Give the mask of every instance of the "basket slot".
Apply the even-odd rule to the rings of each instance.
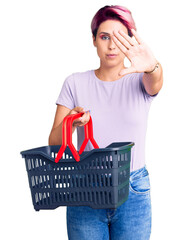
[[[102,185],[101,179],[99,174],[96,174],[97,178],[97,182],[100,188]]]
[[[92,203],[93,201],[95,205],[96,203],[96,196],[95,192],[92,191]]]
[[[68,195],[69,193],[68,192],[64,192],[64,199],[67,203],[69,199],[68,200]]]
[[[49,176],[47,175],[42,175],[44,176],[40,177],[40,184],[43,188],[47,188],[49,186],[48,182],[49,180]]]
[[[64,177],[65,182],[64,180],[65,188],[69,187],[68,178],[68,176],[66,174]]]
[[[52,191],[51,193],[51,197],[50,202],[51,200],[52,204],[56,203],[56,197],[54,193]]]
[[[27,159],[27,161],[26,161],[28,170],[29,172],[32,168],[31,161],[31,159]]]
[[[121,161],[124,162],[124,154],[120,154],[121,158]]]
[[[61,203],[63,200],[62,193],[59,193],[58,191],[58,199]]]
[[[77,203],[78,200],[78,192],[75,192],[74,196],[75,194],[75,199]]]
[[[109,192],[106,192],[105,190],[105,200],[106,204],[107,204],[111,203],[109,201]]]
[[[38,193],[36,193],[34,197],[34,198],[36,205],[39,201],[38,198]]]
[[[108,180],[108,186],[112,186],[112,177],[111,173],[107,176]]]
[[[100,192],[96,192],[96,204],[97,204],[101,205],[100,196]]]
[[[106,163],[107,159],[108,161],[108,156],[105,157],[105,156],[102,158],[103,162],[103,168],[106,169],[107,168]]]
[[[104,192],[102,191],[100,191],[100,201],[101,203],[99,204],[104,204],[104,200],[105,202],[104,197]]]
[[[62,188],[65,188],[66,186],[64,182],[64,175],[60,175],[61,179],[60,177],[61,180]]]
[[[31,187],[35,187],[36,183],[35,185],[35,180],[33,175],[31,178],[30,185],[31,183]]]
[[[59,182],[58,180],[59,183],[58,188],[64,188],[63,177],[63,175],[58,175]]]
[[[71,200],[71,193],[69,192],[67,192],[67,199],[69,203]]]
[[[103,174],[103,179],[104,185],[105,187],[109,184],[107,182],[107,178],[106,174]]]
[[[104,161],[105,163],[104,168],[106,169],[110,168],[110,156],[106,156],[105,158],[104,156]]]
[[[38,160],[36,157],[35,162],[35,168],[39,167]]]
[[[84,201],[84,199],[83,192],[80,192],[80,201]]]
[[[109,164],[108,168],[113,168],[113,157],[114,156],[110,155]]]
[[[49,205],[49,197],[48,199],[49,196],[49,192],[48,194],[44,193],[44,198],[43,198],[46,205]],[[48,195],[48,196],[47,197],[47,195]]]
[[[34,168],[34,159],[31,159],[31,166],[33,170]]]
[[[68,193],[66,192],[64,192],[64,199],[67,203],[68,199]]]
[[[94,186],[97,186],[98,185],[97,180],[97,176],[98,175],[94,174]]]
[[[89,183],[89,187],[92,187],[92,184],[93,178],[92,174],[88,174]]]
[[[81,187],[80,182],[80,175],[77,175],[77,179],[76,177],[77,181],[77,187]]]
[[[80,203],[81,199],[81,192],[78,192],[78,200]]]
[[[71,193],[73,194],[73,201],[77,202],[75,201],[77,201],[76,198],[76,194],[75,193]]]
[[[42,159],[39,159],[40,166],[42,167],[43,166]]]
[[[101,196],[101,204],[106,204],[106,197],[105,199],[106,192],[104,191],[102,191],[100,192]]]
[[[89,187],[89,177],[87,173],[86,175],[86,179],[85,183],[86,185],[84,186]]]

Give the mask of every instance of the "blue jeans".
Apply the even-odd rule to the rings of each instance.
[[[149,174],[145,166],[142,168],[137,170],[130,173],[129,195],[128,200],[116,209],[93,209],[87,206],[67,207],[67,231],[69,240],[136,240],[149,240],[151,232],[151,210],[150,187]]]

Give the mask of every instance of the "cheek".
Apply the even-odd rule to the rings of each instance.
[[[98,44],[98,46],[97,51],[102,54],[105,54],[106,53],[106,49],[107,49],[106,43],[101,43],[103,44]]]
[[[97,52],[100,57],[101,57],[105,54],[104,53],[103,49],[98,46],[97,48]]]

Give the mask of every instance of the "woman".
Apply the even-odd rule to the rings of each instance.
[[[100,59],[100,66],[98,69],[75,73],[67,77],[57,100],[57,109],[53,126],[50,134],[49,141],[49,145],[62,144],[61,133],[63,120],[66,115],[81,112],[85,112],[82,117],[73,121],[73,133],[77,127],[78,141],[78,150],[84,139],[84,126],[89,120],[91,112],[93,123],[93,133],[96,141],[101,149],[113,142],[120,142],[131,141],[136,144],[132,149],[130,176],[129,197],[127,201],[115,210],[109,209],[94,209],[85,206],[79,207],[67,207],[67,224],[68,236],[70,240],[94,240],[108,239],[115,240],[146,240],[150,238],[151,228],[151,207],[149,175],[145,165],[145,138],[148,114],[151,103],[162,87],[163,79],[162,67],[158,62],[147,45],[143,41],[138,34],[131,13],[127,8],[119,6],[105,6],[96,13],[92,21],[91,26],[93,37],[93,43],[97,50],[98,55]],[[132,64],[128,69],[124,65],[124,58],[127,57]],[[89,141],[85,150],[89,151],[94,148]],[[90,111],[84,111],[89,108]]]

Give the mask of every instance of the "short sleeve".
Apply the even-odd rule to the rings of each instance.
[[[139,79],[140,89],[143,95],[145,100],[150,100],[150,101],[154,99],[158,94],[157,92],[155,95],[151,95],[148,93],[147,92],[145,88],[142,80],[143,78],[144,72],[143,72],[139,74]]]
[[[62,87],[59,95],[56,102],[57,105],[62,105],[70,109],[73,109],[75,107],[74,104],[73,87],[74,87],[73,78],[73,74],[69,76],[65,79],[65,80]]]

